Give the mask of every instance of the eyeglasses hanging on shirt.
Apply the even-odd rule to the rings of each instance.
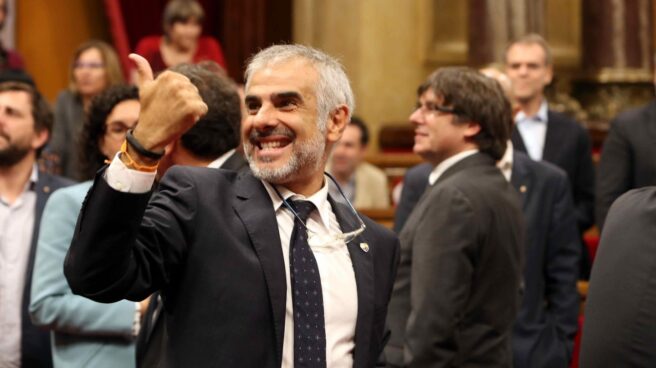
[[[282,201],[284,205],[305,228],[308,236],[308,243],[310,247],[319,247],[332,245],[338,243],[342,243],[347,244],[353,240],[359,235],[363,233],[366,228],[366,225],[355,209],[352,204],[344,194],[341,188],[334,177],[328,173],[324,173],[333,183],[335,185],[343,199],[359,222],[361,226],[357,229],[346,233],[339,233],[319,234],[309,229],[304,221],[300,218],[298,214],[290,204],[280,193],[276,187],[272,186],[276,193]]]

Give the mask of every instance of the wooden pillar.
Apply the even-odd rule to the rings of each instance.
[[[608,122],[621,111],[645,103],[653,98],[653,57],[654,47],[653,18],[654,14],[651,0],[583,0],[582,18],[583,22],[582,75],[575,83],[573,93],[589,113],[591,128],[603,131],[608,130]]]

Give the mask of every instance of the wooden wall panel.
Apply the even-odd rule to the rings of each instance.
[[[16,29],[17,49],[23,55],[28,72],[32,74],[38,86],[42,92],[50,101],[54,101],[58,91],[66,87],[68,66],[72,55],[77,46],[86,40],[94,38],[109,41],[109,35],[107,30],[102,1],[76,0],[22,0],[17,2],[17,20]]]

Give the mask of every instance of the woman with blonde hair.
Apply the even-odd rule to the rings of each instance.
[[[47,151],[46,159],[55,161],[55,166],[60,169],[60,174],[67,177],[77,179],[78,167],[77,152],[78,142],[84,119],[85,112],[88,108],[91,100],[107,88],[125,82],[115,49],[104,41],[92,40],[81,44],[74,53],[69,69],[69,87],[58,95],[55,105],[55,122],[51,142]]]

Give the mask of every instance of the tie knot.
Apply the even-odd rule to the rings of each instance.
[[[294,200],[290,202],[297,213],[300,219],[304,222],[306,222],[311,213],[316,207],[312,202],[303,200]]]

